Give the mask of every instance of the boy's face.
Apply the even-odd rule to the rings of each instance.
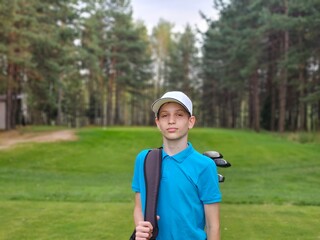
[[[180,104],[174,102],[170,102],[162,105],[159,111],[158,116],[156,119],[156,123],[163,136],[168,140],[176,140],[181,139],[187,136],[189,129],[193,128],[195,121],[195,117],[190,115]]]

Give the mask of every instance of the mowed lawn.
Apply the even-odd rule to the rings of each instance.
[[[161,146],[161,137],[159,131],[154,128],[88,128],[77,130],[79,140],[70,142],[50,143],[32,143],[22,144],[14,148],[0,151],[0,240],[69,239],[79,240],[100,239],[128,239],[133,229],[132,213],[134,196],[131,190],[131,181],[135,156],[141,149]],[[316,137],[314,142],[296,141],[288,135],[282,136],[270,133],[256,133],[247,131],[201,128],[191,130],[190,139],[194,147],[200,151],[215,150],[221,151],[225,158],[232,163],[232,168],[217,170],[226,177],[226,181],[220,184],[223,197],[221,208],[221,233],[224,240],[233,239],[237,240],[246,239],[258,240],[263,239],[320,239],[320,144]]]

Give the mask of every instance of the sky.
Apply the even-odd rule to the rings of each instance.
[[[173,30],[176,31],[182,31],[188,22],[193,28],[196,26],[202,31],[207,31],[207,25],[206,21],[201,18],[199,11],[201,11],[207,16],[214,19],[217,19],[217,14],[213,7],[213,0],[131,0],[131,4],[133,8],[133,17],[136,21],[137,19],[143,20],[149,31],[151,34],[151,29],[158,24],[160,17],[174,24],[175,26]]]

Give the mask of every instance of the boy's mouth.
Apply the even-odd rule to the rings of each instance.
[[[171,133],[178,131],[177,130],[177,128],[168,128],[167,131]]]

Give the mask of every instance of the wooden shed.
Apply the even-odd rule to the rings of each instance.
[[[6,99],[4,95],[0,95],[0,130],[6,129]]]
[[[6,114],[7,108],[6,99],[6,95],[0,95],[0,130],[4,130],[7,129]],[[26,96],[22,94],[16,96],[18,110],[15,117],[17,119],[21,117],[25,119],[26,119],[27,115],[27,108],[25,102]]]

